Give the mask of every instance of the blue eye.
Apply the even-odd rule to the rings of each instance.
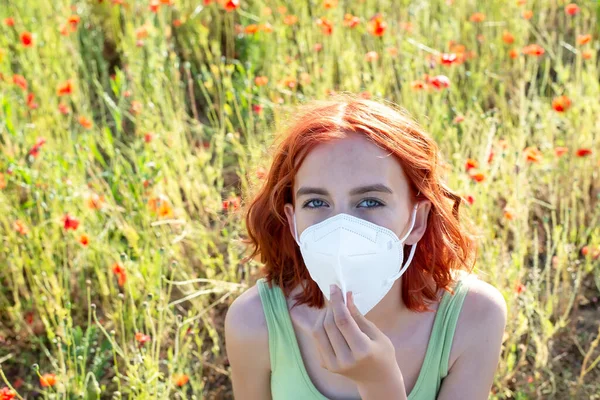
[[[374,199],[366,199],[359,203],[359,207],[360,208],[375,208],[380,207],[385,205],[378,200]],[[320,208],[327,205],[323,200],[319,199],[312,199],[304,203],[303,208],[311,208],[313,209]],[[360,206],[363,202],[367,204],[364,206]]]
[[[364,201],[359,204],[365,203],[369,204],[365,207],[364,208],[374,208],[383,206],[383,203],[375,199],[365,199]],[[364,207],[360,207],[362,208]]]
[[[319,205],[307,206],[310,204],[314,202],[326,204],[321,200],[319,199],[313,199],[307,202],[303,205],[303,208],[320,208],[320,206]]]

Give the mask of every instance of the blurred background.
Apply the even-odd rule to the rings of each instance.
[[[510,313],[500,363],[490,399],[600,399],[600,142],[599,5],[598,1],[516,0],[479,2],[463,0],[263,0],[0,0],[0,399],[24,398],[69,399],[232,398],[228,362],[223,345],[223,320],[229,304],[259,278],[259,260],[241,261],[247,254],[242,208],[266,175],[270,159],[269,147],[297,104],[343,91],[395,102],[410,112],[435,138],[450,165],[448,184],[464,196],[465,210],[480,227],[481,251],[475,272],[503,292]]]

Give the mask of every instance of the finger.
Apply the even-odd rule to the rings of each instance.
[[[312,336],[316,342],[319,355],[321,362],[321,366],[327,369],[332,369],[336,367],[336,358],[335,353],[329,339],[324,327],[324,322],[326,315],[327,308],[326,310],[325,308],[319,316],[316,321],[312,331]]]
[[[366,334],[362,332],[355,320],[352,316],[348,308],[343,301],[343,295],[340,289],[334,286],[330,296],[331,298],[331,305],[333,309],[333,314],[335,323],[352,352],[357,353],[355,352],[363,350],[365,342],[369,339]]]
[[[360,330],[366,334],[369,338],[374,340],[381,331],[359,311],[354,302],[353,292],[349,292],[347,301],[350,314],[356,323]]]
[[[343,335],[340,331],[337,325],[335,320],[333,306],[330,302],[324,321],[324,326],[328,336],[330,342],[335,353],[337,360],[344,363],[350,360],[351,354],[351,350]]]

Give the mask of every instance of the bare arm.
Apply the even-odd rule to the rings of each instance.
[[[482,281],[477,280],[471,284],[469,293],[465,299],[458,324],[461,328],[460,339],[455,336],[455,343],[461,350],[456,360],[450,369],[447,376],[444,380],[437,398],[439,400],[451,400],[456,399],[481,400],[488,399],[501,352],[502,340],[506,324],[507,312],[507,307],[504,299],[500,292],[492,286]]]
[[[225,332],[226,350],[230,364],[234,396],[236,400],[255,400],[271,399],[270,378],[270,364],[267,326],[257,287],[254,286],[238,297],[231,305],[226,315],[225,322]]]

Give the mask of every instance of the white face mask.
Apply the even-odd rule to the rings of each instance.
[[[389,291],[396,280],[405,272],[413,258],[418,243],[413,244],[407,262],[402,268],[404,243],[414,227],[418,205],[413,208],[411,227],[402,240],[391,230],[345,213],[341,213],[304,229],[298,241],[295,212],[294,221],[295,239],[300,248],[303,259],[312,279],[316,282],[326,298],[330,299],[330,285],[335,284],[341,289],[345,303],[347,291],[352,291],[356,306],[363,315],[372,309]]]

